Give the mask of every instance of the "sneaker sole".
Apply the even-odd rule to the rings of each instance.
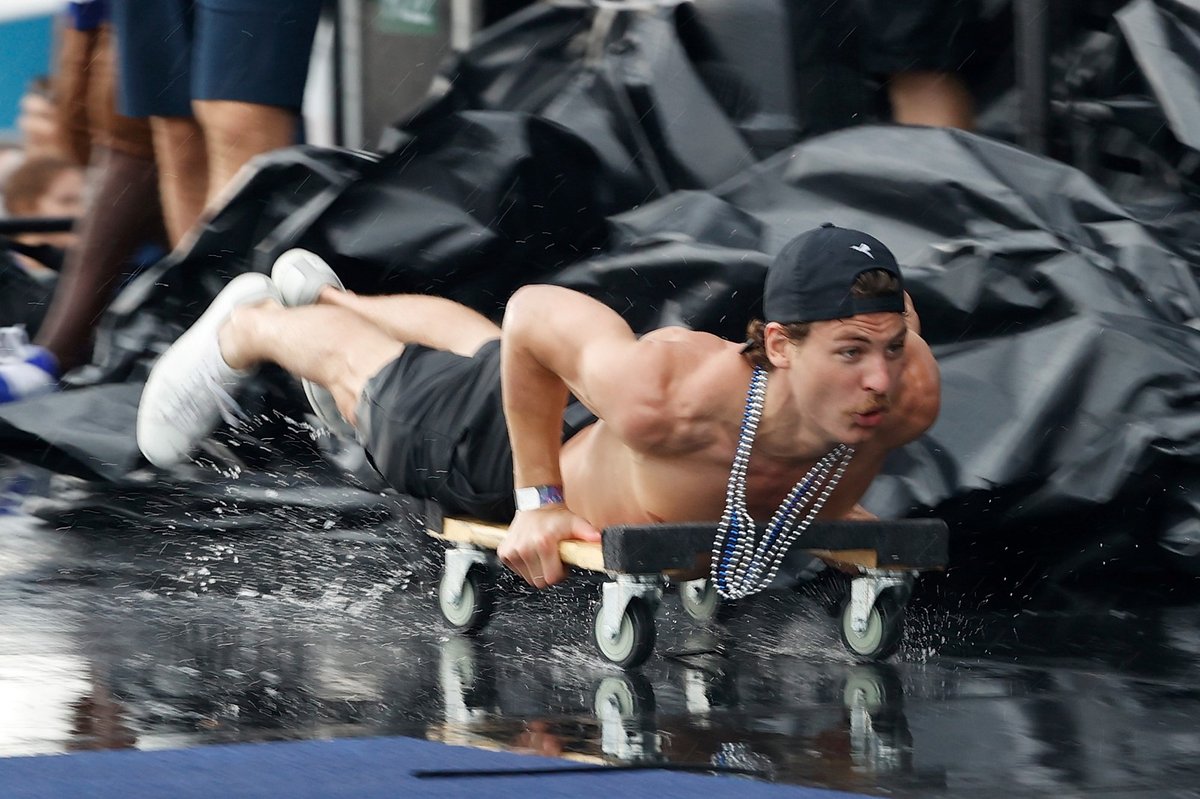
[[[314,253],[300,248],[294,248],[283,253],[276,260],[272,268],[271,278],[279,291],[283,304],[289,307],[296,307],[315,303],[325,286],[331,286],[344,291],[344,286],[328,263]]]

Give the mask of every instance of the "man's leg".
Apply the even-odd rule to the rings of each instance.
[[[240,387],[259,364],[272,361],[291,373],[330,388],[344,414],[355,419],[357,401],[368,379],[402,352],[404,346],[355,313],[341,308],[321,306],[284,307],[275,284],[264,274],[247,272],[232,279],[197,320],[158,358],[148,377],[139,404],[136,434],[139,448],[150,462],[164,468],[181,462],[223,418],[236,424],[241,411],[234,399]]]
[[[286,308],[274,301],[236,308],[218,332],[221,357],[234,370],[247,370],[265,362],[275,363],[293,375],[320,384],[331,392],[343,416],[352,424],[356,421],[357,405],[367,381],[402,352],[404,345],[361,316],[346,309],[325,305]]]
[[[474,355],[484,343],[499,337],[500,329],[480,314],[458,303],[441,298],[418,295],[406,295],[387,297],[362,297],[346,291],[333,269],[315,253],[299,248],[283,252],[272,267],[271,277],[284,306],[303,307],[321,303],[353,312],[372,323],[387,335],[402,344],[413,343],[467,357]],[[317,418],[335,435],[352,439],[357,437],[355,426],[348,423],[342,404],[318,382],[301,377],[304,392]]]
[[[171,247],[177,246],[186,234],[198,221],[204,209],[209,188],[207,151],[203,131],[195,119],[190,117],[162,117],[154,116],[150,118],[158,171],[163,214]]]
[[[319,295],[318,302],[325,307],[333,306],[351,311],[366,320],[397,342],[415,343],[469,357],[475,354],[483,344],[500,336],[500,328],[481,314],[459,303],[444,298],[422,295],[398,295],[382,296],[360,295],[327,287]]]
[[[897,123],[949,127],[970,130],[974,128],[973,100],[967,86],[958,75],[947,72],[923,71],[896,73],[890,77],[888,88],[894,119]]]
[[[95,145],[99,169],[90,206],[78,225],[79,243],[68,251],[63,271],[36,341],[55,353],[63,373],[86,361],[90,351],[91,335],[97,319],[106,307],[114,292],[114,285],[133,250],[155,230],[161,231],[162,220],[159,204],[156,200],[156,174],[154,161]]]

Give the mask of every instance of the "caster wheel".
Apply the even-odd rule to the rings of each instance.
[[[655,697],[651,685],[639,674],[618,676],[607,676],[601,680],[595,691],[593,709],[597,716],[603,718],[630,719],[653,713],[655,709]]]
[[[895,653],[902,640],[904,611],[903,606],[891,595],[892,591],[885,591],[876,600],[868,615],[866,629],[861,632],[853,630],[849,596],[847,596],[842,606],[840,617],[841,638],[844,644],[854,655],[863,660],[883,660]]]
[[[653,619],[649,608],[645,602],[634,599],[629,602],[620,620],[619,628],[615,636],[608,636],[603,629],[603,603],[597,607],[594,625],[594,639],[601,654],[606,660],[623,668],[634,668],[644,663],[651,653],[655,642],[655,629]]]
[[[852,710],[859,709],[874,714],[899,701],[903,695],[903,691],[893,667],[887,664],[872,663],[849,666],[843,689],[843,703],[846,708]]]
[[[490,619],[494,605],[493,587],[481,568],[475,567],[468,571],[458,592],[447,575],[443,574],[439,587],[438,596],[439,608],[446,622],[459,633],[474,634],[483,629]]]
[[[717,589],[710,579],[703,578],[684,582],[679,585],[679,594],[681,603],[686,614],[697,621],[705,622],[712,620],[717,617],[721,602]]]

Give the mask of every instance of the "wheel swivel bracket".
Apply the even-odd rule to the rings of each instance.
[[[661,576],[654,575],[618,574],[614,581],[604,582],[602,590],[601,623],[601,633],[613,641],[619,636],[622,618],[629,603],[635,598],[647,602],[651,611],[655,611],[661,601],[663,592]]]
[[[850,613],[851,629],[857,634],[863,634],[867,629],[870,612],[879,596],[883,591],[895,588],[910,589],[915,577],[911,573],[869,569],[862,575],[852,579],[850,587]]]
[[[452,602],[458,603],[462,596],[462,589],[465,583],[467,574],[474,565],[488,565],[488,554],[482,550],[474,547],[461,546],[447,549],[445,553],[445,583],[450,593],[447,598]]]

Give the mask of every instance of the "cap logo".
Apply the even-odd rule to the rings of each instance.
[[[858,245],[851,246],[850,249],[861,252],[874,260],[874,256],[872,255],[870,246],[866,243],[862,243]]]

